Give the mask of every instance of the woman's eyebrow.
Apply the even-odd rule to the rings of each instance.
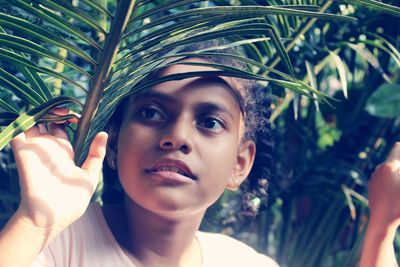
[[[139,98],[138,96],[138,100],[144,98],[155,98],[163,100],[172,101],[174,101],[174,97],[171,95],[169,95],[164,93],[156,92],[158,91],[146,90],[148,91],[141,93]]]
[[[195,83],[214,83],[223,85],[233,90],[237,90],[235,88],[231,86],[228,82],[221,77],[219,76],[201,76],[194,80]]]
[[[221,113],[225,113],[230,117],[233,119],[234,118],[233,115],[230,110],[226,107],[217,103],[209,102],[200,102],[202,103],[197,103],[195,108],[196,110],[196,112],[203,113],[212,113],[216,112]]]
[[[244,101],[243,96],[242,96],[237,88],[233,86],[227,81],[220,76],[202,76],[192,82],[194,83],[217,84],[222,85],[222,87],[227,88],[232,94],[237,101],[239,105],[241,113],[244,114]]]

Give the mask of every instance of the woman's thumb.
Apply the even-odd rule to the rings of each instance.
[[[106,132],[101,132],[96,135],[91,144],[88,155],[85,161],[82,166],[82,169],[86,171],[89,175],[91,179],[98,179],[99,174],[102,167],[103,160],[106,153],[106,148],[107,140],[108,136]]]

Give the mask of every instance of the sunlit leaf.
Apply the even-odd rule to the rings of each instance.
[[[318,85],[315,71],[314,70],[314,66],[308,61],[305,62],[308,78],[309,76],[310,83],[312,87],[318,90]],[[314,103],[317,111],[319,111],[319,105],[318,101],[314,100]],[[316,96],[315,98],[317,98]],[[296,116],[297,118],[297,115]]]
[[[360,42],[360,44],[347,43],[347,45],[355,51],[372,66],[379,72],[380,72],[382,76],[387,82],[391,82],[389,77],[388,76],[384,71],[381,66],[379,60],[371,52],[371,51],[364,46]]]
[[[341,84],[342,89],[344,97],[347,98],[348,98],[347,80],[346,75],[346,69],[344,64],[340,57],[334,52],[332,51],[328,51],[330,55],[330,56],[333,60],[334,64],[335,64],[338,71],[339,77]]]
[[[27,130],[37,123],[40,118],[53,108],[61,105],[70,103],[75,104],[80,104],[75,98],[69,97],[61,96],[63,97],[58,97],[51,100],[45,104],[41,106],[35,108],[25,113],[23,113],[14,121],[3,130],[1,131],[0,136],[0,150],[17,135]]]
[[[387,83],[382,85],[372,94],[368,100],[365,108],[367,112],[374,116],[386,118],[395,118],[400,116],[400,84],[389,84]]]

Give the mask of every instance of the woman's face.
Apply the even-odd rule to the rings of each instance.
[[[161,214],[174,216],[196,212],[202,212],[219,198],[226,187],[234,187],[236,182],[241,182],[247,175],[253,162],[255,151],[254,142],[241,142],[244,128],[244,124],[235,89],[231,85],[229,78],[215,77],[195,77],[182,80],[166,82],[155,86],[136,99],[132,98],[121,125],[116,153],[119,178],[128,197],[136,204],[148,210]],[[208,67],[196,66],[176,65],[167,68],[160,73],[161,76],[192,71],[216,70]]]

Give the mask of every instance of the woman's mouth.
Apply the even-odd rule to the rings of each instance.
[[[196,180],[197,179],[188,166],[183,161],[174,159],[167,158],[163,158],[155,163],[151,168],[147,170],[147,172],[156,173],[167,178],[174,178],[174,174],[175,175],[179,178],[183,178],[183,177],[192,179],[192,180]],[[180,176],[184,176],[182,177],[178,177]]]
[[[157,168],[151,171],[156,172],[165,171],[178,173],[185,176],[188,176],[188,174],[184,171],[178,168],[179,167],[171,166],[164,166]]]

